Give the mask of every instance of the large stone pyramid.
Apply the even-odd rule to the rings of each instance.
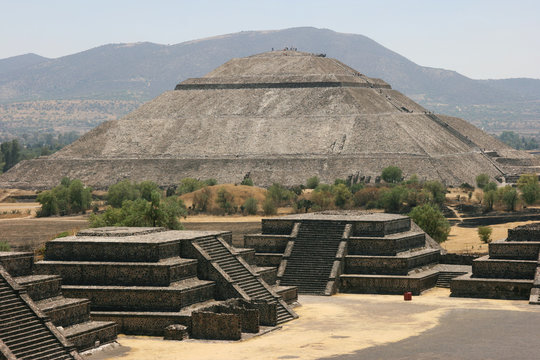
[[[82,137],[76,142],[51,156],[23,162],[0,177],[0,187],[47,188],[56,185],[63,175],[81,179],[88,184],[100,189],[127,178],[139,181],[152,180],[164,186],[175,185],[184,177],[215,178],[220,182],[240,182],[248,172],[256,184],[265,185],[277,182],[288,185],[304,183],[307,178],[316,175],[326,182],[350,176],[375,178],[385,166],[396,165],[403,169],[405,175],[418,174],[421,178],[438,179],[448,184],[473,183],[476,175],[483,172],[495,178],[508,172],[507,164],[530,165],[535,161],[529,154],[512,149],[463,120],[431,113],[379,79],[368,78],[337,60],[317,55],[294,51],[273,51],[244,58],[233,59],[201,78],[188,79],[121,119],[104,123]]]

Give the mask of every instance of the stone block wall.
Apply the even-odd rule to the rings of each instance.
[[[241,331],[240,316],[236,314],[228,314],[203,311],[192,312],[192,318],[191,337],[198,339],[232,340],[241,340]]]
[[[296,220],[272,219],[262,219],[262,234],[285,235],[290,235],[293,229],[294,223],[298,221]]]
[[[288,242],[290,240],[290,236],[286,235],[265,235],[260,234],[256,235],[244,235],[244,246],[248,248],[253,248],[256,252],[263,253],[282,253],[284,252]]]

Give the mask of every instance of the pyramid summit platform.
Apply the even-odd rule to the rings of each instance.
[[[295,51],[273,51],[243,58],[233,59],[200,78],[186,80],[121,119],[105,122],[62,150],[50,156],[22,162],[0,177],[0,187],[41,189],[55,187],[63,176],[79,179],[95,188],[105,188],[125,178],[137,181],[150,180],[164,187],[175,185],[184,177],[215,178],[221,183],[239,183],[248,172],[254,183],[264,186],[276,182],[286,185],[298,185],[315,174],[324,182],[331,182],[337,178],[374,179],[387,166],[398,165],[407,177],[416,173],[420,178],[441,180],[450,186],[473,182],[477,174],[486,173],[494,178],[525,171],[524,167],[540,165],[534,156],[511,148],[461,119],[433,114],[399,92],[382,80],[370,78],[336,60],[319,55]]]

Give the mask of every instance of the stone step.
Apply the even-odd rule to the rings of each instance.
[[[436,287],[446,288],[450,288],[451,281],[452,279],[465,274],[467,274],[463,272],[443,272],[445,273],[440,273],[438,278],[437,280]]]
[[[537,260],[540,249],[540,242],[512,241],[503,241],[499,241],[493,242],[489,244],[489,258],[494,259],[510,259],[533,260]]]
[[[440,254],[439,249],[422,249],[399,256],[386,256],[364,255],[347,255],[345,258],[345,266],[344,273],[349,274],[372,274],[395,275],[407,275],[410,270],[415,268],[438,263]]]
[[[86,322],[90,320],[90,301],[86,299],[79,299],[71,298],[57,297],[39,301],[35,304],[48,316],[55,326],[66,327],[75,324]]]
[[[215,286],[214,282],[194,278],[176,282],[167,287],[136,286],[74,285],[65,285],[61,288],[65,296],[79,298],[88,298],[91,302],[91,307],[92,311],[100,310],[147,311],[177,311],[186,306],[213,298],[214,294]]]
[[[117,323],[110,321],[90,321],[74,325],[64,328],[63,332],[67,339],[80,351],[88,350],[95,347],[97,341],[101,345],[115,341],[117,332]]]
[[[191,327],[191,312],[157,312],[153,311],[149,312],[108,311],[94,311],[90,314],[95,321],[111,321],[116,323],[118,327],[118,332],[127,335],[132,335],[163,336],[163,332],[166,327],[173,324],[179,324]]]
[[[19,277],[14,278],[18,284],[26,289],[28,294],[34,301],[38,301],[44,299],[58,296],[61,294],[61,290],[62,278],[57,275],[37,275],[36,274],[32,275]]]
[[[390,256],[394,256],[401,252],[424,247],[426,242],[425,233],[415,230],[388,235],[384,237],[358,237],[360,236],[349,237],[347,244],[348,255],[367,255]]]
[[[339,282],[339,286],[340,292],[347,293],[361,293],[384,294],[402,294],[409,291],[416,295],[420,294],[424,290],[434,287],[438,278],[438,270],[428,269],[417,273],[406,275],[372,275],[344,274],[340,275]]]
[[[36,273],[47,274],[59,274],[62,278],[64,285],[118,285],[129,286],[133,285],[142,286],[167,286],[171,283],[179,280],[196,276],[197,272],[197,260],[193,259],[185,259],[178,257],[173,257],[157,262],[150,263],[116,262],[61,261],[40,261],[35,264]]]

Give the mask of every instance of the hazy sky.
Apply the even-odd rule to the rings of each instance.
[[[204,37],[249,30],[271,30],[302,26],[326,28],[340,32],[363,34],[421,65],[451,69],[473,78],[540,77],[540,0],[386,0],[373,1],[263,0],[217,1],[195,0],[186,1],[92,0],[0,0],[0,59],[31,52],[48,57],[59,57],[109,43],[147,41],[164,44],[172,44]]]

